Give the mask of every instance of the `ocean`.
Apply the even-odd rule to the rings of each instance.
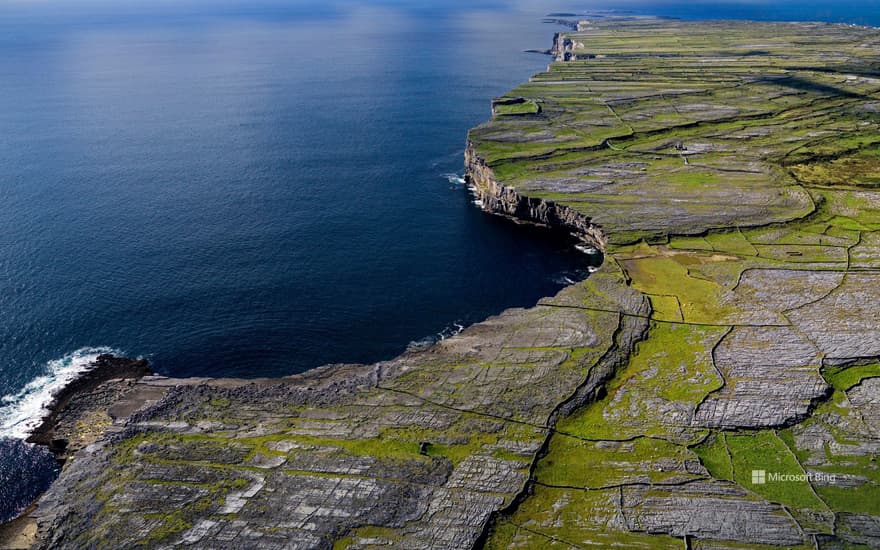
[[[545,67],[550,58],[524,50],[548,48],[558,27],[540,20],[562,6],[546,2],[260,1],[51,1],[36,3],[13,0],[0,5],[0,439],[0,520],[18,510],[50,482],[56,470],[46,453],[21,443],[55,390],[76,375],[100,352],[147,357],[156,371],[169,376],[281,376],[329,363],[387,360],[412,346],[424,345],[509,307],[527,306],[586,275],[593,260],[557,234],[487,215],[475,206],[461,178],[466,131],[489,117],[489,101]],[[880,25],[876,1],[842,6],[799,2],[707,4],[613,2],[564,7],[575,14],[598,8],[690,18],[810,19]]]

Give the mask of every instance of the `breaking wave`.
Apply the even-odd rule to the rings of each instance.
[[[465,325],[456,321],[437,333],[418,340],[413,341],[408,344],[406,350],[407,352],[420,351],[428,348],[438,342],[456,335],[463,331],[465,329]]]
[[[0,438],[5,437],[21,439],[27,438],[34,429],[39,425],[46,414],[54,396],[58,391],[74,380],[82,373],[91,369],[92,365],[99,355],[106,353],[120,354],[119,352],[107,347],[89,347],[79,349],[60,358],[47,362],[44,368],[44,373],[31,381],[18,392],[0,398]]]
[[[448,182],[454,184],[463,185],[467,182],[463,177],[457,174],[453,173],[442,174],[442,177],[446,178]]]
[[[564,286],[575,284],[584,280],[588,277],[591,272],[590,267],[592,266],[585,267],[587,268],[562,271],[552,276],[552,281],[556,284]]]
[[[574,246],[579,251],[585,254],[593,256],[596,255],[600,255],[601,251],[596,248],[585,243],[580,243]]]

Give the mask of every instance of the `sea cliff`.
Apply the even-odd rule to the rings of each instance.
[[[880,545],[880,480],[877,463],[880,409],[880,197],[876,189],[880,120],[879,30],[838,25],[674,21],[649,18],[588,20],[554,39],[562,59],[504,97],[523,101],[498,102],[492,120],[470,131],[466,155],[467,178],[486,211],[567,230],[606,253],[605,265],[590,277],[529,308],[508,310],[431,347],[374,365],[333,365],[284,379],[242,380],[141,378],[134,388],[150,397],[132,402],[107,432],[68,461],[60,477],[30,515],[39,527],[36,547],[62,548],[190,545],[221,548],[503,548],[514,547],[837,548]]]
[[[571,208],[546,200],[519,195],[514,188],[506,186],[498,182],[493,171],[477,153],[472,142],[468,141],[465,153],[465,171],[467,184],[471,185],[483,209],[489,212],[505,216],[519,222],[528,222],[556,229],[566,230],[580,240],[603,251],[607,245],[607,237],[599,226],[592,224],[589,217]]]

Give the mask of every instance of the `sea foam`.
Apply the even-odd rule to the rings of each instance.
[[[579,251],[588,255],[597,255],[601,252],[596,248],[592,246],[588,245],[584,243],[580,243],[574,246]]]
[[[433,335],[428,336],[419,340],[411,341],[407,346],[406,351],[411,352],[420,351],[424,350],[441,341],[456,335],[463,331],[465,329],[465,325],[457,321],[456,321],[439,332]]]
[[[457,174],[451,173],[441,175],[449,181],[449,183],[462,185],[466,183],[466,180],[461,176]]]
[[[118,351],[105,347],[89,347],[79,349],[60,358],[46,363],[43,374],[32,380],[18,392],[0,398],[0,437],[6,437],[22,439],[27,438],[49,412],[48,408],[56,393],[83,373],[91,369],[94,362],[99,355],[107,353],[119,354]]]

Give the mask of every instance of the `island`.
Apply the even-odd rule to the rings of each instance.
[[[145,373],[89,385],[102,413],[76,407],[79,421],[53,440],[67,458],[60,477],[25,518],[38,549],[147,547],[376,549],[381,548],[848,548],[880,546],[880,131],[880,29],[823,23],[685,22],[657,17],[605,17],[577,21],[554,38],[549,68],[492,103],[492,119],[469,132],[465,157],[467,180],[485,211],[567,231],[606,255],[599,271],[528,308],[507,310],[432,346],[372,365],[331,365],[279,380],[171,379]]]

